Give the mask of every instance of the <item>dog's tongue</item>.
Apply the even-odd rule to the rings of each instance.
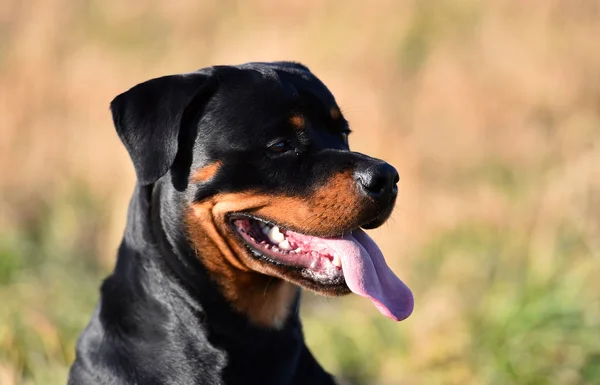
[[[410,290],[392,271],[387,265],[381,251],[374,241],[363,231],[359,229],[330,246],[339,253],[341,258],[344,277],[348,286],[354,293],[370,299],[382,314],[396,321],[405,320],[413,311],[413,296]]]
[[[382,314],[396,321],[405,320],[413,311],[413,296],[411,291],[392,271],[387,265],[381,251],[374,241],[363,230],[359,229],[342,238],[314,238],[312,244],[317,243],[336,253],[340,257],[345,280],[350,290],[359,295],[370,299]]]

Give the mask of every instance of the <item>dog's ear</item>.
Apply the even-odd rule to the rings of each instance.
[[[185,126],[191,119],[198,116],[202,111],[208,100],[214,92],[216,79],[205,72],[196,72],[188,74],[166,76],[144,82],[117,96],[111,103],[111,110],[116,131],[124,144],[133,162],[138,181],[142,185],[152,184],[169,171],[176,157],[179,147],[180,129],[190,129]]]

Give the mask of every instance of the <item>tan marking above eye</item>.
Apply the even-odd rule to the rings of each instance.
[[[289,120],[292,125],[297,129],[303,129],[305,125],[305,121],[303,116],[298,114],[294,115],[289,119]]]
[[[335,107],[331,107],[330,111],[330,115],[333,120],[336,120],[340,118],[341,117],[341,113],[339,109],[340,108]]]

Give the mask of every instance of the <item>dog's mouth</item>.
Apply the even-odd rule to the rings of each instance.
[[[411,291],[388,267],[379,248],[369,236],[359,228],[353,230],[344,235],[335,237],[321,237],[298,232],[261,218],[238,214],[230,218],[232,226],[254,257],[279,269],[283,269],[301,278],[295,282],[316,291],[325,293],[332,287],[337,294],[347,293],[349,289],[353,292],[371,300],[381,313],[397,321],[409,317],[413,308],[413,299]]]
[[[292,268],[305,270],[314,278],[324,282],[334,282],[343,279],[341,260],[339,255],[334,251],[314,241],[320,238],[301,234],[260,219],[247,217],[242,217],[233,220],[235,228],[242,238],[255,254],[257,253],[274,263],[283,265]]]

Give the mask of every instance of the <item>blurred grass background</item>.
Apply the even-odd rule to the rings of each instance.
[[[100,281],[112,268],[134,179],[133,170],[112,126],[108,105],[113,96],[148,78],[192,70],[209,65],[285,59],[304,62],[332,89],[351,124],[353,149],[387,159],[401,171],[400,195],[394,217],[382,228],[372,231],[394,269],[413,289],[417,300],[414,315],[398,325],[382,317],[367,301],[354,297],[327,299],[306,293],[303,311],[307,340],[322,364],[353,384],[600,384],[600,2],[592,0],[384,0],[362,1],[272,0],[195,2],[180,0],[136,2],[89,0],[2,0],[0,10],[0,384],[65,384],[68,367],[74,358],[74,343],[96,304]]]

